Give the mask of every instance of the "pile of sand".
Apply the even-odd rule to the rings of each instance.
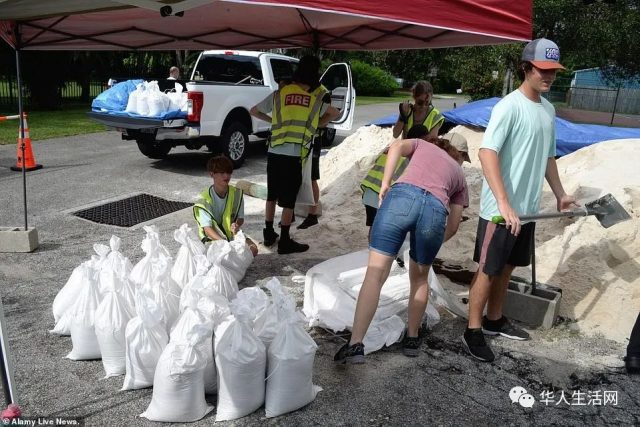
[[[576,320],[580,330],[587,334],[600,333],[606,337],[622,343],[628,336],[640,308],[640,245],[636,241],[640,224],[640,175],[634,172],[640,162],[640,140],[624,140],[598,143],[561,158],[558,163],[561,178],[567,192],[575,195],[582,203],[611,192],[634,218],[605,230],[594,217],[538,221],[537,227],[537,281],[563,288],[561,315]],[[380,151],[392,141],[391,130],[369,126],[361,128],[328,153],[321,161],[321,183],[323,207],[323,219],[318,227],[318,235],[329,236],[316,241],[314,246],[359,250],[367,245],[364,209],[361,202],[360,183]],[[468,141],[472,163],[464,163],[464,168],[470,193],[470,206],[463,214],[471,219],[461,224],[458,234],[443,246],[438,256],[448,262],[458,264],[472,271],[476,268],[472,260],[477,222],[482,175],[477,156],[483,131],[459,126],[453,130],[464,135]],[[555,211],[555,200],[549,188],[545,185],[541,211]],[[518,269],[515,274],[530,278],[529,269]],[[456,293],[464,292],[464,288],[456,287]],[[444,286],[449,281],[442,279]]]

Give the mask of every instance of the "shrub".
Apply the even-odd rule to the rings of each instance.
[[[358,95],[369,96],[391,96],[398,87],[397,83],[389,73],[377,67],[372,66],[364,62],[358,60],[354,60],[350,62],[353,75],[355,88]]]

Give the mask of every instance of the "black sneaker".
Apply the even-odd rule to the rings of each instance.
[[[478,360],[485,362],[492,362],[495,358],[494,353],[486,342],[482,332],[480,329],[471,330],[467,329],[461,338],[462,339],[462,343],[466,351],[473,357]]]
[[[305,218],[301,224],[297,226],[297,229],[306,229],[314,225],[318,224],[318,221],[317,216],[313,215],[313,216],[310,215]]]
[[[356,343],[350,346],[348,342],[343,346],[341,347],[334,357],[334,362],[341,364],[349,363],[354,364],[361,364],[365,362],[364,349],[364,345],[361,343]]]
[[[309,245],[296,242],[292,239],[283,240],[281,239],[278,243],[278,254],[287,254],[304,252],[309,249]]]
[[[264,228],[263,230],[264,246],[268,247],[273,245],[276,241],[279,236],[275,231],[273,228]]]
[[[522,329],[517,327],[504,316],[501,319],[493,321],[484,316],[483,321],[482,330],[484,334],[494,336],[499,335],[510,339],[523,341],[524,340],[530,340],[530,335]]]
[[[403,354],[408,357],[418,357],[422,343],[423,342],[422,335],[419,330],[417,337],[409,337],[406,330],[404,337],[402,341],[402,346]]]

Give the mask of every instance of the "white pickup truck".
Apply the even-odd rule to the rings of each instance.
[[[278,88],[278,82],[291,79],[298,59],[282,55],[263,52],[213,50],[202,52],[186,85],[188,102],[188,113],[186,118],[164,120],[139,117],[122,117],[99,112],[90,112],[89,116],[96,121],[121,132],[123,140],[135,140],[141,152],[150,158],[157,159],[166,157],[173,147],[183,145],[190,149],[199,149],[205,145],[212,152],[222,152],[229,156],[237,168],[245,159],[250,134],[254,139],[263,139],[269,136],[270,124],[252,117],[249,113],[249,109]],[[345,63],[331,64],[324,73],[321,80],[324,86],[331,91],[332,105],[341,111],[341,116],[327,127],[333,130],[328,133],[331,140],[336,130],[351,130],[355,106],[355,98],[350,67]]]

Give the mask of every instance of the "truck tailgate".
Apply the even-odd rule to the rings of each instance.
[[[184,127],[188,122],[184,119],[170,119],[166,120],[149,118],[112,115],[111,114],[92,111],[87,113],[88,117],[93,120],[104,125],[115,128],[134,129],[170,128],[175,128]]]

